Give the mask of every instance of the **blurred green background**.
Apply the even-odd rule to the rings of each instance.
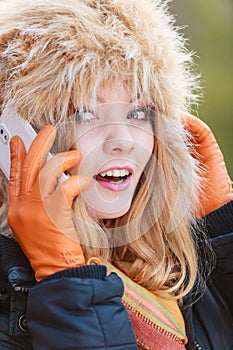
[[[196,72],[201,74],[201,80],[204,93],[198,109],[195,113],[211,127],[224,155],[225,161],[232,180],[233,178],[233,75],[233,0],[174,0],[169,4],[171,10],[175,15],[177,26],[185,26],[182,31],[188,39],[188,48],[196,53],[194,60],[196,64]]]

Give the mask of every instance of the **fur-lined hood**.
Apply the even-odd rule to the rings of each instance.
[[[196,278],[196,258],[189,225],[196,208],[198,178],[196,164],[187,147],[184,129],[181,124],[182,111],[187,111],[188,105],[194,100],[192,90],[195,84],[195,80],[190,72],[191,57],[184,47],[182,38],[173,27],[173,19],[167,12],[166,1],[160,0],[5,0],[1,3],[0,16],[0,104],[2,108],[10,100],[14,108],[26,119],[39,129],[45,124],[50,123],[57,125],[62,124],[75,112],[74,101],[78,108],[88,106],[88,100],[96,101],[101,88],[112,82],[129,90],[133,98],[146,97],[146,101],[158,112],[154,121],[155,138],[153,155],[147,165],[148,186],[146,181],[142,182],[127,213],[115,219],[114,235],[109,239],[108,233],[88,212],[86,205],[79,195],[74,201],[74,214],[80,214],[75,222],[76,232],[84,232],[83,223],[87,223],[85,230],[84,254],[88,258],[92,256],[105,256],[102,247],[108,247],[110,241],[117,247],[123,244],[129,239],[129,245],[121,251],[116,248],[114,254],[121,259],[128,253],[135,258],[130,274],[131,278],[150,290],[163,289],[165,285],[172,287],[167,292],[176,293],[187,279],[187,270],[191,280],[178,296],[182,296],[191,289]],[[10,232],[7,222],[7,183],[2,174],[3,184],[0,188],[0,222],[3,233],[9,236]],[[160,166],[163,176],[155,170]],[[116,234],[118,228],[122,229],[120,235]],[[165,236],[167,230],[173,233]]]
[[[134,0],[5,0],[1,3],[0,16],[0,80],[1,84],[0,101],[2,107],[10,99],[24,118],[29,120],[38,127],[48,122],[64,121],[69,113],[70,103],[72,96],[78,97],[81,104],[85,104],[86,96],[96,96],[99,87],[104,83],[113,79],[117,81],[127,81],[134,95],[145,94],[151,98],[161,112],[171,118],[179,118],[180,110],[185,110],[192,97],[193,79],[189,72],[190,55],[186,52],[180,35],[174,30],[172,17],[167,14],[165,1]]]

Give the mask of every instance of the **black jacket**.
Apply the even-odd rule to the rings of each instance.
[[[121,280],[117,275],[113,274],[106,276],[106,270],[104,266],[88,266],[62,271],[46,278],[35,284],[34,275],[27,260],[16,242],[0,235],[0,257],[1,261],[0,270],[0,350],[6,349],[29,350],[55,350],[100,349],[129,350],[137,349],[136,342],[128,315],[121,302],[123,287]],[[208,350],[233,350],[233,201],[202,219],[201,224],[209,236],[213,248],[216,254],[216,266],[210,276],[205,292],[198,296],[194,290],[185,298],[182,310],[185,321],[188,340],[187,350],[199,349]],[[208,260],[202,250],[201,237],[199,242],[203,265],[208,269]]]
[[[187,334],[189,341],[187,345],[188,350],[198,349],[201,350],[233,350],[233,200],[219,209],[209,214],[199,222],[201,229],[205,231],[209,238],[209,242],[214,251],[216,259],[215,267],[212,272],[207,282],[207,287],[204,293],[197,295],[195,292],[191,293],[186,297],[182,311],[185,321]],[[207,271],[209,268],[208,256],[206,256],[205,245],[202,245],[200,240],[200,252],[203,265]]]

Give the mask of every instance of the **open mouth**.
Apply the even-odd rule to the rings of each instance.
[[[108,170],[107,172],[103,172],[98,174],[94,177],[97,181],[101,181],[108,182],[115,184],[120,184],[124,182],[131,174],[128,169],[116,169],[112,170]]]
[[[127,188],[129,186],[130,182],[130,178],[132,174],[132,171],[128,169],[124,168],[120,169],[113,169],[102,172],[94,176],[94,179],[101,185],[111,190],[123,190]]]

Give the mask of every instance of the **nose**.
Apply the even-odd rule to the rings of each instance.
[[[110,154],[129,154],[135,147],[135,140],[132,136],[131,129],[130,131],[130,127],[131,126],[114,123],[113,124],[106,126],[105,135],[105,140],[103,144],[103,149],[105,153]]]

